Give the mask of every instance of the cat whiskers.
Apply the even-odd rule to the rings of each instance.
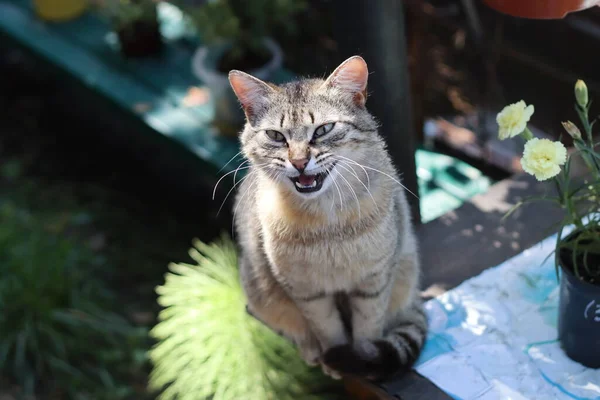
[[[336,157],[340,157],[360,167],[371,170],[375,172],[381,173],[383,175],[387,177],[399,185],[412,195],[417,199],[419,199],[419,197],[415,194],[399,181],[390,175],[384,172],[379,170],[359,163],[354,160],[350,159],[350,158],[339,155]]]
[[[370,183],[370,178],[368,173],[366,169],[361,165],[355,162],[353,163],[357,165],[361,168],[362,168],[365,174],[367,181],[367,185],[370,189],[371,186]],[[343,161],[341,158],[348,159],[348,158],[341,156],[336,156],[336,159],[339,161]],[[345,162],[349,165],[350,165],[348,161],[344,161]],[[354,170],[353,167],[352,169]]]
[[[231,174],[235,174],[234,177],[234,182],[238,171],[250,168],[250,165],[243,167],[245,163],[246,164],[249,163],[249,160],[244,160],[236,169],[225,174],[217,181],[213,190],[212,199],[213,201],[215,198],[216,191],[218,187],[218,186],[222,180]]]
[[[222,167],[221,168],[217,173],[218,174],[228,165],[237,157],[243,152],[241,151],[240,151],[237,153]]]
[[[217,215],[219,215],[227,199],[234,189],[244,180],[249,176],[268,165],[270,163],[264,163],[262,164],[255,165],[256,171],[252,171],[247,175],[243,177],[238,181],[236,183],[237,172],[241,169],[247,169],[251,167],[250,165],[240,169],[241,165],[236,169],[233,178],[234,184],[227,193],[218,210]],[[215,193],[213,190],[213,201],[214,199]],[[244,161],[248,163],[248,160]],[[217,186],[218,184],[220,182],[217,182]],[[216,191],[216,185],[215,188]]]
[[[333,170],[329,170],[328,169],[327,174],[332,180],[332,181],[336,188],[338,192],[340,201],[340,210],[344,209],[343,208],[343,200],[340,188],[337,183],[335,178],[333,174],[332,175]],[[331,210],[332,209],[335,204],[335,198],[332,202]]]
[[[244,200],[252,188],[256,188],[258,180],[255,179],[255,180],[251,182],[248,186],[248,187],[244,193],[239,199],[237,202],[236,206],[235,206],[232,218],[232,238],[234,238],[235,234],[234,229],[235,231],[235,218],[237,211],[237,210],[240,205]],[[246,177],[248,177],[253,174],[251,173]]]
[[[249,174],[243,177],[237,182],[235,182],[235,177],[234,178],[234,184],[230,190],[229,190],[221,204],[218,211],[217,212],[217,216],[219,215],[226,201],[230,194],[240,183],[246,179],[255,172],[250,172]]]
[[[338,163],[337,165],[350,173],[359,181],[371,198],[375,206],[376,212],[378,215],[379,213],[379,208],[377,207],[377,203],[375,199],[367,186],[360,178],[354,169],[351,165],[351,164],[346,161],[339,159],[337,159]],[[368,175],[367,173],[367,177],[368,179]],[[365,172],[366,174],[366,169]]]
[[[349,188],[353,195],[356,201],[358,209],[358,218],[360,221],[361,217],[361,213],[360,202],[358,197],[354,189],[347,179],[338,171],[334,169],[335,170],[331,170],[334,171],[344,180],[346,184]]]

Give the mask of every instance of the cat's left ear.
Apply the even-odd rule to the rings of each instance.
[[[253,124],[257,116],[263,109],[267,107],[269,96],[275,93],[275,89],[261,80],[241,71],[233,70],[229,72],[229,81],[234,92],[239,100],[250,123]]]
[[[336,69],[327,79],[324,84],[324,86],[336,87],[351,94],[355,103],[360,106],[364,106],[366,101],[367,94],[368,68],[364,59],[359,56],[353,56],[342,63]]]

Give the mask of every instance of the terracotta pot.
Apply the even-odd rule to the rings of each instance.
[[[503,13],[516,17],[535,19],[560,19],[565,17],[568,13],[583,10],[595,6],[600,5],[600,0],[483,0],[487,5]]]

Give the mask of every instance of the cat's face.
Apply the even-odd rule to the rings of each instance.
[[[249,75],[235,71],[230,74],[230,81],[244,108],[247,118],[247,123],[241,138],[244,153],[258,171],[289,190],[305,198],[314,198],[326,192],[336,185],[345,185],[349,178],[348,174],[356,173],[360,168],[352,162],[364,163],[369,151],[368,147],[376,135],[377,125],[365,108],[366,88],[368,71],[365,62],[359,57],[353,57],[345,62],[326,80],[313,79],[303,80],[280,86],[269,85]]]

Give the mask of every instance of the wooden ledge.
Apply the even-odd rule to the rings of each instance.
[[[524,174],[520,174],[508,179],[503,180],[492,186],[486,193],[476,196],[456,210],[430,223],[417,227],[417,234],[420,242],[423,277],[422,287],[444,291],[456,286],[465,280],[479,274],[486,269],[497,265],[523,251],[556,232],[563,215],[562,210],[547,203],[536,203],[523,206],[508,218],[503,220],[506,213],[516,204],[529,196],[536,196],[553,193],[553,187],[549,182],[537,182],[534,177]]]

